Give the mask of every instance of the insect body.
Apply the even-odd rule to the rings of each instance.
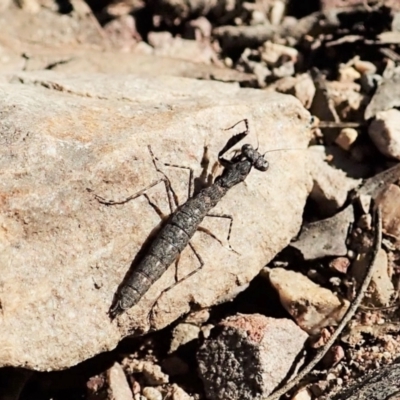
[[[219,153],[218,158],[224,169],[222,173],[211,186],[204,188],[196,195],[190,198],[172,214],[149,247],[148,251],[139,264],[126,280],[116,296],[116,300],[110,311],[111,316],[114,317],[137,304],[142,297],[149,289],[153,283],[157,281],[185,248],[207,214],[219,202],[229,189],[245,180],[253,167],[261,171],[267,171],[268,163],[260,153],[249,144],[243,145],[240,152],[229,160],[222,158],[224,154],[247,134],[247,130],[232,137]]]

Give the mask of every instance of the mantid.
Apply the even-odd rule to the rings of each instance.
[[[244,181],[249,174],[252,168],[262,171],[267,171],[269,164],[260,153],[249,144],[244,144],[239,152],[235,153],[231,159],[224,158],[224,154],[249,134],[248,122],[245,118],[245,131],[232,136],[218,154],[218,161],[224,168],[222,172],[210,186],[204,188],[190,198],[173,212],[155,237],[141,261],[125,280],[117,292],[115,300],[110,310],[110,316],[113,318],[136,305],[153,284],[159,279],[168,268],[179,256],[182,251],[189,245],[199,259],[200,265],[197,269],[176,282],[174,286],[196,272],[203,267],[204,263],[191,244],[190,240],[203,220],[225,195],[233,187]],[[113,201],[96,196],[99,202],[109,205],[125,203],[143,194],[143,190],[121,201]],[[172,190],[168,178],[165,177],[167,187]],[[153,157],[154,164],[159,172]],[[149,150],[152,155],[151,146]]]

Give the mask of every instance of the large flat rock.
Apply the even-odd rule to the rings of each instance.
[[[259,144],[260,151],[290,148],[306,148],[309,138],[309,114],[294,97],[249,89],[240,89],[237,85],[169,77],[149,78],[127,75],[85,75],[67,76],[48,71],[40,73],[20,73],[0,86],[0,202],[0,305],[0,365],[19,366],[40,370],[54,370],[66,368],[114,347],[125,336],[162,328],[190,310],[191,306],[206,307],[235,294],[246,285],[275,254],[285,247],[300,227],[303,208],[311,183],[305,167],[305,151],[278,151],[265,155],[271,164],[267,172],[252,171],[245,182],[231,189],[215,209],[215,213],[232,215],[233,223],[228,246],[229,219],[206,216],[203,225],[221,241],[199,230],[191,242],[205,262],[203,269],[161,296],[149,321],[148,314],[159,294],[174,282],[175,266],[171,266],[135,307],[113,321],[109,319],[108,311],[116,291],[146,239],[160,224],[160,217],[143,195],[122,205],[108,206],[98,203],[94,194],[118,200],[145,188],[161,178],[153,164],[148,145],[158,160],[158,165],[170,179],[181,203],[188,198],[189,169],[168,166],[164,164],[193,168],[195,178],[201,176],[204,145],[208,143],[211,165],[216,161],[218,152],[232,135],[243,129],[243,122],[230,130],[225,129],[245,118],[249,120],[250,133],[243,143]],[[166,214],[170,213],[165,185],[161,182],[147,191],[148,196]],[[178,268],[178,276],[183,276],[198,267],[198,261],[189,247],[182,254]]]

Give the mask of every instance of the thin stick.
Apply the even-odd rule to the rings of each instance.
[[[380,207],[376,207],[374,213],[375,227],[373,248],[370,261],[363,281],[355,298],[335,331],[323,347],[319,350],[315,356],[305,368],[299,372],[299,374],[280,389],[271,395],[262,400],[278,400],[281,396],[285,394],[302,380],[307,375],[311,372],[311,371],[325,355],[333,344],[337,339],[349,321],[351,320],[360,304],[369,285],[376,268],[376,261],[378,253],[381,247],[382,237],[382,219]]]

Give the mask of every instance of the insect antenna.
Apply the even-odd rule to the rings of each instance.
[[[274,149],[266,151],[263,155],[264,157],[266,153],[267,154],[271,152],[284,151],[289,151],[296,150],[296,151],[300,150],[304,151],[309,149],[307,148],[281,148],[277,149]]]

